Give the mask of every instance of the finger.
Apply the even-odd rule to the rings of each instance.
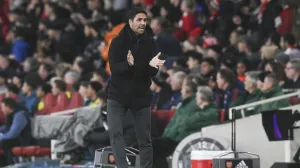
[[[161,55],[161,52],[160,52],[155,56],[158,57]]]
[[[131,53],[131,50],[128,50],[128,53]]]

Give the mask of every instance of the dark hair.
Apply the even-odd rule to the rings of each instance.
[[[91,81],[89,85],[96,93],[99,92],[102,88],[102,86],[99,82],[93,81],[92,82]]]
[[[236,77],[233,71],[229,69],[221,69],[220,68],[219,73],[221,77],[222,78],[227,82],[228,82],[230,87],[234,86],[236,79]]]
[[[43,63],[39,66],[43,66],[43,67],[47,72],[51,72],[52,70],[52,66],[48,64],[44,63]]]
[[[185,54],[187,55],[185,56],[190,57],[194,59],[199,61],[200,63],[201,59],[202,61],[203,55],[194,51],[190,51]]]
[[[17,105],[18,104],[17,101],[12,98],[4,98],[2,101],[2,103],[6,104],[4,105],[11,109],[14,109]]]
[[[142,13],[146,15],[147,17],[147,12],[140,8],[136,7],[132,9],[128,12],[128,19],[133,20],[135,19],[133,18],[135,18],[137,14]]]
[[[80,84],[80,86],[86,87],[86,89],[89,85],[89,82],[85,81],[82,81]]]
[[[94,72],[95,74],[103,78],[103,80],[106,80],[109,76],[105,70],[106,69],[100,68],[98,70],[97,68]]]
[[[18,94],[19,92],[19,90],[17,86],[13,84],[11,84],[7,85],[7,87],[8,91],[13,93]]]
[[[279,82],[278,77],[275,73],[272,72],[268,74],[264,77],[267,78],[269,78],[271,80],[273,87],[277,85],[278,85]]]
[[[42,91],[46,93],[44,94],[50,93],[51,92],[51,88],[52,88],[50,84],[45,83],[45,84],[40,85],[39,88],[41,88]]]
[[[66,83],[62,80],[55,80],[54,82],[56,86],[60,91],[65,92],[67,88],[67,87]]]
[[[289,33],[285,35],[284,36],[284,41],[288,43],[289,45],[293,45],[296,44],[296,40],[294,36],[292,36],[294,35]]]
[[[29,85],[32,90],[36,89],[38,85],[39,86],[41,83],[42,85],[42,80],[41,78],[37,73],[33,72],[25,76],[24,83],[28,83],[26,84]]]

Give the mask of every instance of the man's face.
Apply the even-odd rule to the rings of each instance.
[[[147,19],[147,16],[143,13],[139,13],[139,15],[138,13],[132,21],[130,18],[129,23],[129,24],[131,28],[135,33],[139,35],[139,34],[143,34],[145,31]]]
[[[80,86],[79,91],[80,95],[84,98],[87,98],[88,93],[87,88],[88,87]]]
[[[251,90],[254,86],[252,82],[250,80],[248,76],[247,75],[244,82],[245,88],[247,91]]]
[[[90,85],[89,84],[87,91],[87,97],[90,98],[94,95],[94,91]]]
[[[270,91],[273,87],[272,82],[270,78],[266,77],[264,80],[263,87],[262,86],[262,91],[267,92],[265,91]]]
[[[285,71],[285,73],[288,79],[294,79],[297,75],[298,74],[296,70],[294,69],[290,63],[289,62],[286,66]]]
[[[151,22],[150,26],[155,34],[158,35],[161,31],[161,27],[160,27],[158,19],[153,19]]]
[[[56,85],[57,84],[53,84],[52,89],[52,90],[53,95],[58,95],[60,91],[59,90]]]
[[[198,60],[195,59],[191,57],[189,57],[187,61],[187,64],[189,69],[193,69],[193,68],[197,67],[198,63],[199,64]]]
[[[37,91],[37,93],[36,93],[38,98],[41,98],[45,96],[45,94],[41,87],[39,87]]]
[[[202,62],[201,65],[201,74],[206,75],[212,70],[212,66],[208,63],[206,62]]]
[[[22,91],[25,95],[26,94],[30,91],[30,89],[29,85],[25,82],[24,82],[22,87]]]

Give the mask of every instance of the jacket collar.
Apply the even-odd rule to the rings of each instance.
[[[149,25],[146,25],[145,31],[144,33],[140,35],[136,35],[132,30],[130,27],[131,26],[127,23],[120,32],[119,35],[119,37],[123,37],[121,38],[128,40],[126,41],[130,41],[136,43],[140,41],[145,41],[149,39],[153,38],[154,34],[153,31]]]

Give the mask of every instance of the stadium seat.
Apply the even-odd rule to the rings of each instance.
[[[158,120],[159,120],[162,125],[162,127],[165,127],[174,115],[177,112],[174,110],[157,110],[152,112],[152,116],[156,118]]]
[[[71,109],[78,108],[83,106],[83,100],[81,96],[78,92],[73,92],[68,106],[67,109]]]
[[[50,148],[46,148],[38,146],[26,146],[24,147],[15,147],[12,149],[12,153],[14,156],[23,157],[23,156],[28,157],[39,157],[50,156],[51,152],[51,149]]]
[[[298,97],[291,97],[290,99],[289,97],[289,102],[291,105],[295,105],[300,104],[300,98]]]

